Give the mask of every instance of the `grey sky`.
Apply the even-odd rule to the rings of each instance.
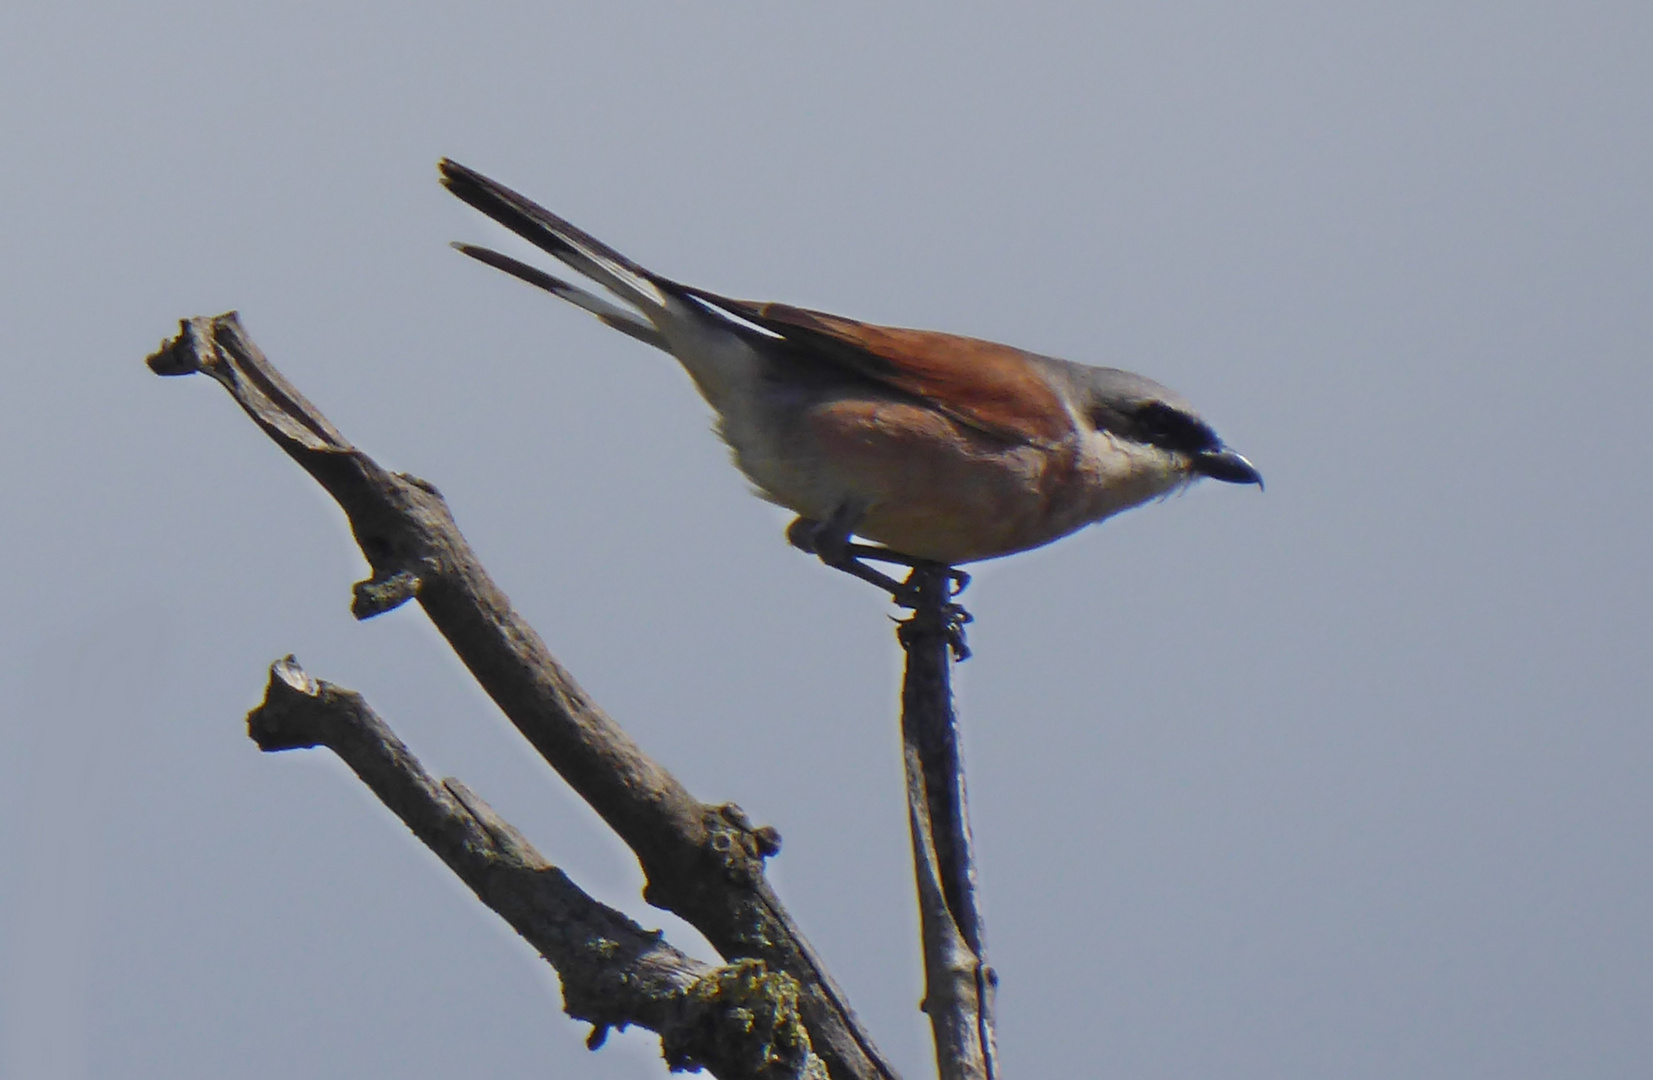
[[[1026,1077],[1642,1078],[1653,1074],[1653,724],[1653,603],[1645,416],[1653,404],[1653,8],[1638,3],[1008,4],[989,10],[856,4],[50,4],[15,0],[0,10],[0,507],[0,1076],[37,1078],[660,1076],[653,1040],[632,1033],[589,1055],[541,965],[330,758],[258,755],[240,724],[278,655],[363,692],[437,773],[459,775],[596,893],[709,959],[704,943],[639,900],[635,865],[501,721],[413,609],[357,626],[346,609],[361,566],[334,507],[207,380],[156,380],[140,362],[180,317],[237,308],[274,361],[362,448],[440,485],[494,575],[596,698],[702,798],[735,800],[786,838],[775,881],[888,1051],[912,1078],[929,1069],[894,726],[897,651],[879,598],[784,546],[782,514],[747,496],[675,364],[447,248],[452,238],[501,243],[500,232],[438,188],[433,162],[445,153],[518,187],[652,268],[711,289],[974,335],[1146,373],[1186,394],[1269,477],[1266,495],[1210,483],[1035,553],[983,567],[968,597],[978,619],[960,688],[1007,1074]]]

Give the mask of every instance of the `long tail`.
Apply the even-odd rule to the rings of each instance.
[[[606,325],[664,351],[670,351],[665,339],[651,323],[632,310],[618,306],[530,265],[490,249],[455,241],[452,245],[458,251],[545,290],[594,315]]]
[[[438,163],[443,183],[453,194],[642,311],[645,316],[665,309],[666,300],[653,274],[561,218],[514,191],[462,165],[445,158]],[[548,290],[598,316],[607,324],[657,345],[659,341],[636,332],[645,328],[645,321],[586,292],[498,253],[465,245],[455,245],[465,253]],[[610,321],[630,317],[629,324]]]

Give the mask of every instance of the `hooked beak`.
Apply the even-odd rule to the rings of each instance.
[[[1264,486],[1263,477],[1246,458],[1231,450],[1224,448],[1220,450],[1202,452],[1193,458],[1192,467],[1195,472],[1223,482],[1242,484],[1256,484],[1261,490]]]

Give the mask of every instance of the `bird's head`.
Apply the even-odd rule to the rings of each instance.
[[[1228,447],[1189,403],[1171,389],[1143,376],[1117,369],[1071,365],[1070,377],[1075,409],[1080,423],[1113,444],[1140,449],[1146,459],[1161,462],[1165,468],[1180,473],[1183,483],[1206,477],[1228,483],[1264,485],[1262,475],[1246,458]]]

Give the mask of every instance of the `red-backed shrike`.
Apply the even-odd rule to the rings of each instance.
[[[1078,364],[990,342],[944,333],[877,326],[797,307],[732,299],[674,282],[640,266],[535,203],[462,165],[443,159],[442,180],[454,194],[613,294],[624,305],[611,302],[500,253],[458,243],[460,251],[553,293],[620,331],[677,357],[718,417],[717,431],[760,496],[800,515],[787,531],[793,544],[910,602],[910,590],[859,560],[956,565],[1034,548],[1200,479],[1262,485],[1256,468],[1225,445],[1183,398],[1155,381],[1127,371]],[[851,543],[853,535],[883,546]]]

